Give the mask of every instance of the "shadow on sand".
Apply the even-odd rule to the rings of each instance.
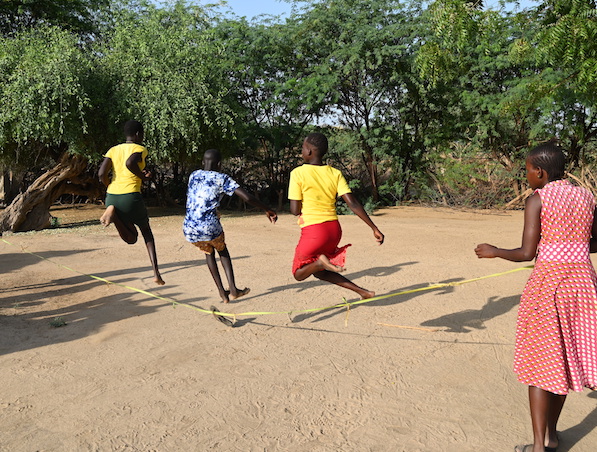
[[[105,282],[91,279],[89,275],[75,275],[70,277],[55,279],[43,282],[23,280],[22,284],[0,289],[0,306],[6,315],[0,316],[0,355],[8,354],[24,350],[80,339],[100,330],[105,325],[128,318],[152,313],[164,306],[173,305],[169,301],[158,299],[149,295],[124,289],[120,292],[110,291],[107,295],[92,299],[81,295],[86,291],[104,286],[108,287]],[[106,279],[115,284],[129,284],[138,286],[139,278],[135,275],[140,272],[150,273],[149,265],[137,267],[94,273],[94,276]],[[25,253],[11,253],[3,255],[0,264],[0,273],[19,272],[25,267],[41,262],[39,257]],[[194,297],[190,299],[178,298],[186,295],[174,285],[146,288],[142,284],[143,290],[167,298],[175,299],[178,303],[199,307],[196,303],[204,300],[208,297]],[[161,265],[162,275],[190,267],[194,268],[204,265],[204,261],[191,260]],[[90,249],[79,251],[56,251],[35,253],[44,258],[49,259],[94,251]],[[60,298],[74,296],[87,301],[61,306],[59,302]],[[56,317],[62,317],[67,324],[68,328],[53,328],[49,322]],[[15,333],[26,329],[32,333],[24,340],[22,334]]]
[[[558,448],[558,452],[565,452],[572,451],[574,446],[593,431],[597,425],[597,407],[595,407],[580,423],[563,431],[559,432],[560,440],[560,444]],[[593,399],[597,399],[597,391],[592,391],[586,396]],[[564,406],[562,416],[566,416],[566,406]]]

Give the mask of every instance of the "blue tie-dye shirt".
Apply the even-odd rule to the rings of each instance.
[[[231,177],[225,174],[213,171],[197,170],[191,174],[188,186],[186,208],[186,215],[183,224],[183,232],[187,240],[192,243],[203,241],[210,241],[222,234],[223,230],[218,218],[217,209],[224,194],[231,196],[239,186]]]

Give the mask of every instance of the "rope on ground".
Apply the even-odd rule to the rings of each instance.
[[[152,297],[170,303],[174,306],[182,306],[202,313],[213,314],[217,312],[217,316],[230,317],[234,323],[238,317],[276,315],[287,314],[291,319],[293,315],[318,312],[331,309],[343,307],[347,309],[345,320],[345,325],[347,325],[351,306],[373,302],[397,296],[415,293],[425,291],[457,286],[482,280],[502,276],[523,270],[532,269],[534,265],[530,265],[475,278],[447,283],[437,283],[414,289],[405,290],[361,300],[350,302],[343,298],[343,302],[328,306],[312,308],[295,311],[252,311],[240,313],[231,313],[221,312],[214,308],[210,310],[197,307],[190,304],[181,302],[169,297],[164,297],[148,291],[112,281],[92,274],[85,273],[59,263],[40,255],[26,250],[25,248],[21,247],[21,252],[29,254],[67,270],[105,283],[114,285]],[[19,247],[3,238],[3,242],[14,247]]]

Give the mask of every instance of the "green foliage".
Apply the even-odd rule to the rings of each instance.
[[[535,9],[507,11],[503,8],[489,11],[481,1],[437,0],[426,11],[427,2],[383,0],[313,0],[299,3],[288,20],[266,18],[255,22],[218,16],[211,7],[184,1],[160,3],[143,0],[52,0],[41,2],[6,0],[0,4],[0,164],[16,169],[42,166],[68,151],[98,161],[108,147],[122,139],[122,123],[133,117],[145,123],[146,143],[154,160],[157,190],[169,191],[171,199],[182,200],[185,188],[184,176],[198,164],[205,149],[219,146],[226,156],[226,171],[261,196],[283,203],[290,170],[301,162],[299,152],[303,137],[312,130],[324,130],[330,141],[329,162],[343,170],[360,199],[369,199],[368,209],[380,204],[393,205],[410,199],[487,206],[516,194],[525,186],[519,172],[526,151],[537,143],[556,137],[568,149],[573,169],[594,162],[597,136],[597,14],[594,0],[545,0]]]
[[[297,54],[295,40],[298,32],[296,23],[288,20],[286,24],[268,23],[250,24],[242,19],[241,21],[221,21],[217,27],[217,39],[223,43],[225,57],[222,61],[230,88],[228,99],[237,114],[236,130],[238,139],[236,143],[238,151],[235,155],[244,157],[245,170],[252,168],[261,182],[247,176],[247,170],[240,176],[250,184],[261,189],[272,200],[277,197],[280,204],[286,189],[290,171],[299,162],[300,148],[307,124],[311,124],[322,107],[323,89],[312,82],[307,73],[308,63]]]
[[[440,148],[436,149],[428,155],[430,161],[427,181],[421,180],[415,185],[419,191],[417,198],[422,201],[458,206],[466,206],[478,208],[487,208],[501,205],[513,197],[512,189],[513,185],[522,184],[523,178],[522,166],[510,171],[497,161],[487,157],[483,150],[471,145],[459,146],[455,145],[451,148]]]
[[[569,148],[572,164],[576,165],[586,160],[587,156],[585,149],[597,135],[595,128],[595,56],[597,52],[595,41],[595,5],[593,1],[545,1],[538,9],[511,13],[472,9],[459,0],[443,0],[434,3],[436,36],[429,44],[430,48],[420,55],[419,70],[426,75],[437,65],[446,70],[452,82],[458,80],[463,92],[458,102],[461,138],[482,147],[508,169],[514,168],[524,153],[536,143],[555,137],[559,138],[564,147]],[[454,37],[459,34],[467,35],[468,41],[459,41]],[[472,33],[462,33],[462,28],[476,31]]]
[[[363,200],[365,201],[360,201],[368,215],[372,215],[377,208],[379,207],[379,203],[374,202],[372,198],[369,197]],[[342,199],[341,199],[336,202],[336,210],[339,215],[355,215],[352,211],[346,204]]]
[[[110,101],[110,117],[113,124],[121,124],[132,117],[139,120],[145,125],[146,143],[157,161],[200,161],[203,149],[216,146],[233,135],[232,124],[232,112],[224,100],[227,93],[218,64],[223,55],[221,45],[214,39],[206,11],[199,7],[180,1],[161,9],[147,3],[134,10],[121,10],[114,26],[114,30],[100,48],[101,63],[112,90]]]
[[[90,106],[90,99],[87,92],[87,82],[91,67],[89,59],[79,46],[77,37],[56,27],[42,27],[18,33],[12,38],[0,38],[0,95],[2,102],[0,113],[0,158],[2,162],[23,166],[27,166],[50,153],[56,157],[57,153],[67,148],[74,152],[84,152],[84,136],[86,132],[86,119]]]
[[[594,90],[597,80],[597,9],[593,0],[550,0],[544,2],[539,14],[543,27],[537,37],[538,46],[537,51],[537,57],[551,66],[563,69],[568,80],[573,79],[577,90],[584,92],[588,90]]]
[[[19,31],[24,31],[40,25],[46,26],[51,25],[62,28],[83,37],[88,37],[96,32],[100,14],[109,4],[110,0],[46,0],[42,1],[30,0],[1,0],[0,5],[0,35],[11,35]]]
[[[64,326],[68,325],[67,324],[63,317],[56,317],[52,319],[49,322],[52,327],[56,328]]]
[[[412,71],[412,61],[426,30],[420,20],[420,4],[413,1],[408,7],[397,1],[374,1],[338,0],[330,2],[313,2],[311,8],[295,19],[301,22],[296,44],[299,55],[309,62],[307,76],[315,86],[322,87],[326,93],[323,114],[328,122],[332,122],[354,133],[353,141],[356,157],[363,163],[368,181],[368,188],[377,203],[380,199],[380,178],[388,166],[385,161],[399,160],[405,172],[419,163],[418,157],[422,154],[423,133],[435,116],[429,112],[435,99],[431,96],[427,103],[422,95],[423,85]]]

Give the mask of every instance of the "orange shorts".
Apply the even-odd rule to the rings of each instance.
[[[194,242],[193,245],[197,246],[201,250],[207,254],[212,254],[215,248],[218,252],[223,251],[226,247],[224,233],[221,234],[221,235],[212,240],[208,241],[204,241]]]

